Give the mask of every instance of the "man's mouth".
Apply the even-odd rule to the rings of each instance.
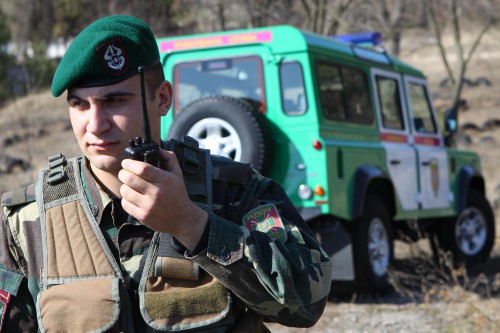
[[[117,144],[117,142],[109,141],[103,141],[101,142],[97,142],[89,143],[89,146],[97,150],[103,150],[108,149],[112,146]]]

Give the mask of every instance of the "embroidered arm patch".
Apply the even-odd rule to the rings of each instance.
[[[287,239],[287,234],[285,228],[278,211],[277,207],[273,204],[266,204],[255,208],[246,214],[243,218],[243,225],[251,231],[257,231],[262,232],[268,234],[272,238],[280,241],[284,243]]]
[[[2,329],[7,309],[7,306],[10,300],[11,295],[8,293],[4,291],[0,290],[0,332],[2,332]]]

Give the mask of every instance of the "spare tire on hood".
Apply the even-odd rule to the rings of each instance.
[[[212,96],[199,99],[187,105],[176,117],[168,133],[168,138],[182,139],[185,135],[191,136],[197,140],[202,148],[210,149],[211,154],[227,157],[236,161],[251,164],[258,170],[262,172],[265,167],[265,147],[264,132],[262,124],[262,115],[249,103],[244,100],[226,96]]]

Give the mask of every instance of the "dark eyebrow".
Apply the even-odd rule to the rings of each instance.
[[[81,99],[80,97],[74,94],[68,94],[67,98],[67,102],[71,101],[69,100],[77,99]]]
[[[114,91],[116,92],[111,92],[106,94],[101,97],[98,97],[94,99],[101,100],[105,100],[110,98],[119,97],[124,97],[135,96],[136,94],[131,92],[119,91]],[[83,99],[76,94],[68,94],[67,99],[68,103],[71,100],[76,99],[80,100]]]

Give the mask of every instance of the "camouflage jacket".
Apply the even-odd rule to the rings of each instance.
[[[330,288],[332,269],[331,262],[279,185],[249,167],[224,159],[212,158],[213,170],[212,190],[213,202],[209,225],[195,253],[184,253],[184,255],[217,280],[232,293],[235,305],[223,331],[229,331],[249,310],[268,322],[277,322],[287,326],[308,327],[314,325],[323,312]],[[36,332],[38,327],[36,305],[41,288],[42,254],[42,234],[34,184],[19,191],[4,193],[2,200],[3,209],[0,216],[0,290],[11,298],[0,307],[2,332]],[[138,291],[145,260],[154,232],[128,216],[121,207],[118,200],[112,198],[97,185],[84,160],[80,160],[82,166],[80,177],[85,189],[85,194],[104,237],[121,269],[124,284],[129,294],[134,328],[136,332],[150,331],[141,318]],[[246,227],[244,222],[260,207],[271,204],[275,206],[286,231],[285,238],[280,240],[270,232]],[[215,329],[206,331],[222,331]]]

